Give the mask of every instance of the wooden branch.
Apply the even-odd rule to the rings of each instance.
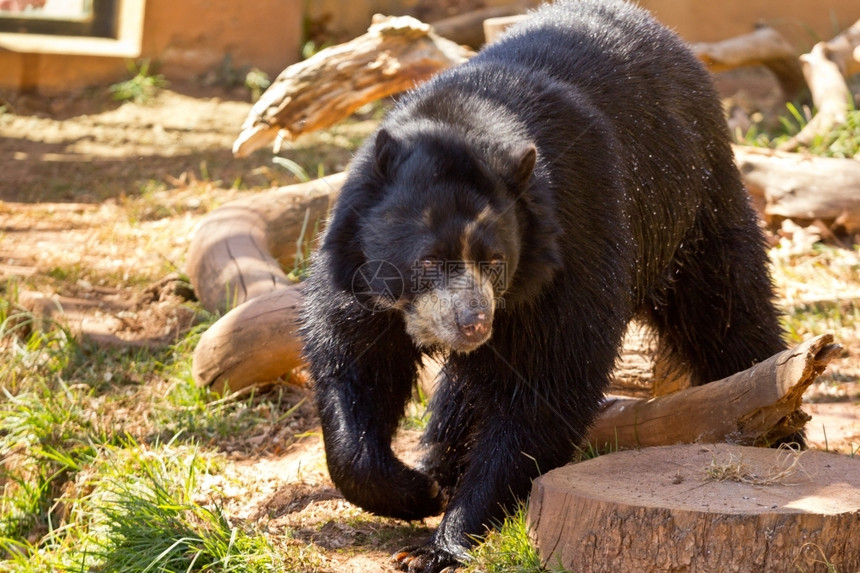
[[[117,288],[94,287],[86,298],[72,297],[22,290],[18,292],[18,304],[9,314],[9,324],[19,324],[23,335],[28,335],[32,330],[47,331],[59,324],[73,335],[89,342],[107,347],[166,348],[176,342],[183,333],[197,322],[196,313],[185,303],[194,296],[190,289],[177,273],[171,273],[160,280],[150,285],[134,300],[130,300]]]
[[[652,399],[610,397],[588,437],[589,444],[598,447],[609,446],[613,448],[642,447],[683,443],[727,441],[743,445],[763,445],[791,435],[802,429],[808,417],[799,410],[803,393],[841,349],[829,333],[806,341],[794,349],[787,350],[744,371],[724,379]]]
[[[489,18],[483,22],[483,26],[484,36],[487,44],[491,43],[498,39],[509,27],[521,21],[528,16],[525,14],[516,14],[512,15],[500,15],[496,17]]]
[[[788,41],[775,29],[766,26],[757,29],[752,33],[713,43],[694,43],[689,46],[700,60],[713,72],[719,72],[736,68],[760,65],[767,67],[776,77],[786,97],[791,98],[805,86],[803,74],[794,49]]]
[[[318,222],[326,216],[345,179],[345,174],[341,173],[305,183],[280,188],[225,204],[207,215],[196,230],[189,247],[186,271],[202,306],[212,312],[224,312],[257,296],[287,287],[290,283],[283,269],[293,267],[297,256],[312,240],[318,229]]]
[[[822,220],[843,228],[848,233],[860,232],[860,173],[860,160],[826,158],[797,153],[791,153],[734,145],[735,161],[753,198],[763,202],[763,215],[769,222],[778,217],[799,220]]]
[[[291,285],[259,296],[233,309],[216,322],[202,335],[194,352],[192,362],[192,376],[198,386],[207,386],[218,394],[242,391],[254,386],[271,383],[289,375],[293,370],[303,364],[302,344],[297,332],[299,307],[301,296],[300,285]]]
[[[378,16],[366,34],[346,43],[324,49],[309,59],[286,68],[258,100],[247,117],[233,146],[234,156],[243,157],[281,138],[294,139],[302,134],[327,127],[343,119],[365,104],[410,89],[443,69],[466,61],[475,53],[436,34],[430,26],[410,17],[385,18]],[[793,95],[803,84],[803,78],[791,47],[778,32],[770,28],[763,28],[751,34],[712,44],[696,44],[691,47],[707,65],[716,71],[747,65],[765,64],[775,73],[787,95]],[[476,15],[500,14],[510,11],[509,7],[492,9],[439,22],[440,29],[453,35]],[[508,17],[488,18],[484,24],[486,40],[491,41],[507,27],[527,16],[515,15]],[[529,3],[524,0],[514,9],[520,9]]]
[[[795,136],[778,148],[784,151],[792,151],[801,146],[808,146],[818,137],[845,123],[848,111],[853,104],[853,97],[849,89],[845,78],[860,69],[860,63],[855,55],[860,46],[860,19],[849,28],[829,41],[816,43],[810,52],[800,57],[801,66],[812,96],[817,112],[810,122]]]
[[[528,531],[544,565],[597,573],[638,573],[644,571],[859,571],[860,563],[860,461],[820,451],[795,452],[721,444],[671,446],[618,452],[556,469],[534,480],[528,512]]]
[[[238,157],[245,156],[275,140],[278,134],[291,140],[304,133],[327,127],[346,117],[364,104],[407,90],[441,70],[464,61],[473,55],[472,51],[435,34],[430,26],[413,18],[404,16],[393,18],[376,18],[367,33],[346,43],[324,49],[310,58],[285,69],[254,105],[233,147],[233,153]]]
[[[432,27],[438,35],[460,44],[464,44],[476,49],[486,42],[492,41],[485,34],[487,20],[512,16],[523,13],[530,6],[536,5],[536,2],[521,1],[499,6],[490,6],[449,17],[432,23]]]

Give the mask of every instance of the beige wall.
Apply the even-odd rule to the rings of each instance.
[[[312,21],[321,22],[326,30],[333,36],[342,40],[357,36],[365,32],[370,25],[373,14],[393,15],[414,14],[418,12],[426,12],[428,7],[432,7],[434,0],[309,0],[306,4],[307,15]],[[520,5],[538,5],[541,0],[483,0],[483,5],[487,7],[505,6],[513,4]]]
[[[815,34],[820,39],[829,38],[860,18],[860,0],[638,0],[639,4],[649,9],[662,21],[675,29],[689,42],[718,40],[752,31],[758,22],[765,22],[779,29],[800,49],[804,50],[812,44]],[[315,19],[329,19],[328,28],[338,35],[356,35],[366,31],[373,13],[396,14],[409,13],[421,0],[313,0],[308,3],[308,15]],[[484,0],[487,6],[508,4],[515,0]]]
[[[297,60],[302,38],[302,10],[306,9],[309,18],[327,21],[326,28],[346,39],[364,32],[373,13],[401,14],[413,11],[421,0],[255,0],[251,2],[228,0],[146,0],[139,57],[157,61],[169,81],[201,75],[220,66],[228,53],[234,68],[257,66],[273,77],[282,69]],[[658,18],[675,29],[688,41],[712,41],[750,32],[759,21],[769,23],[787,35],[799,51],[804,51],[818,38],[828,38],[860,18],[860,0],[639,0],[640,4],[653,11]],[[127,57],[81,56],[14,51],[0,48],[0,89],[33,89],[43,92],[52,92],[114,82],[125,77]],[[501,5],[511,0],[485,0],[484,5]]]
[[[803,53],[816,41],[830,38],[860,19],[860,0],[638,0],[639,4],[651,10],[657,18],[676,30],[680,35],[690,42],[715,41],[750,32],[757,23],[765,23],[779,30]]]
[[[171,81],[202,75],[220,66],[228,53],[234,68],[256,66],[273,77],[285,67],[299,59],[302,29],[302,0],[255,0],[251,2],[228,0],[146,0],[139,56],[159,63],[161,72]],[[0,89],[36,90],[45,93],[79,88],[84,86],[114,82],[127,76],[127,57],[112,57],[85,55],[69,55],[6,50],[0,48]]]

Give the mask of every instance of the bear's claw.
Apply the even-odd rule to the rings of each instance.
[[[455,573],[461,563],[454,555],[431,544],[426,545],[406,547],[395,553],[391,559],[398,570],[410,573]]]

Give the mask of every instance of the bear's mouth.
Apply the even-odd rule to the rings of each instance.
[[[492,287],[485,281],[472,284],[472,288],[458,288],[458,281],[451,281],[446,288],[435,288],[414,298],[405,310],[406,329],[416,345],[423,348],[437,348],[464,353],[470,353],[487,342],[492,337],[492,324],[496,302]]]

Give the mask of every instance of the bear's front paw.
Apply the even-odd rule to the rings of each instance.
[[[423,473],[410,468],[397,461],[386,467],[381,463],[373,467],[350,471],[332,471],[339,469],[330,462],[330,473],[335,483],[348,501],[378,515],[397,518],[409,521],[420,519],[441,513],[447,504],[447,496],[435,480]]]
[[[432,543],[425,545],[405,548],[392,555],[392,561],[399,570],[411,573],[454,573],[462,563],[460,559],[452,553]]]
[[[384,492],[384,505],[388,506],[386,513],[391,516],[407,520],[423,519],[423,518],[441,513],[447,505],[447,494],[436,481],[422,472],[403,467],[401,471],[396,474],[396,478],[388,482]]]

